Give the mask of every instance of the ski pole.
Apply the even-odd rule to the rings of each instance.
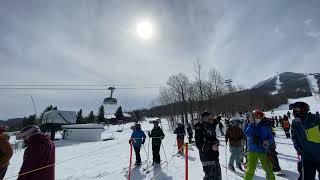
[[[227,173],[228,169],[227,166],[228,168],[227,161],[227,151],[228,145],[227,147],[227,143],[226,141],[225,152],[225,161],[226,169],[225,167],[226,171],[226,176],[228,180],[228,171]]]
[[[147,170],[149,167],[149,150],[150,142],[150,138],[148,138],[148,145],[147,158]]]
[[[167,157],[165,151],[163,144],[164,143],[161,143],[164,153],[166,160],[167,164],[168,162]]]
[[[131,178],[131,172],[132,158],[132,143],[130,143],[130,156],[129,165],[129,169],[128,180],[132,179]]]

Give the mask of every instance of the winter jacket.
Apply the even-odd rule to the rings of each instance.
[[[226,132],[225,139],[226,137],[226,141],[227,143],[229,139],[229,142],[230,146],[235,147],[241,147],[241,140],[245,138],[244,134],[241,128],[237,126],[232,126],[228,128]]]
[[[33,136],[24,144],[28,147],[25,149],[23,163],[21,168],[19,174],[25,173],[36,169],[50,165],[53,165],[49,167],[33,172],[23,175],[19,175],[18,180],[54,180],[55,178],[55,167],[53,164],[55,163],[55,147],[54,143],[50,140],[50,138],[43,134],[37,134]]]
[[[212,150],[212,146],[216,144],[219,144],[219,140],[216,138],[216,134],[215,130],[216,128],[216,124],[211,124],[207,122],[203,122],[202,133],[203,131],[203,144],[200,153],[202,153],[203,156],[202,161],[219,161],[219,151],[216,151]]]
[[[8,135],[4,134],[0,134],[0,169],[9,165],[10,158],[11,158],[13,154],[13,150],[9,142],[10,137]]]
[[[283,123],[283,128],[286,129],[290,129],[290,124],[288,120],[284,120]]]
[[[199,122],[195,124],[195,136],[196,146],[199,150],[200,152],[204,144],[204,124],[209,123],[205,121],[201,122]],[[215,122],[212,124],[214,131],[216,128],[217,123],[218,125],[217,121],[213,121]],[[215,134],[215,131],[214,132]]]
[[[270,127],[269,126],[267,121],[266,120],[262,120],[258,123],[260,124],[250,123],[245,126],[245,135],[247,136],[248,150],[249,152],[266,153],[266,151],[269,147],[263,147],[263,144],[264,140],[268,140],[269,144],[270,148],[272,146],[274,146],[274,141],[272,132]]]
[[[152,138],[152,145],[159,146],[161,145],[162,138],[163,140],[165,136],[161,128],[158,126],[159,127],[155,127],[151,130],[151,134],[148,136]]]
[[[141,144],[144,144],[146,137],[145,133],[140,129],[135,129],[137,130],[134,130],[131,136],[131,139],[129,140],[132,140],[134,148],[135,147],[141,147]]]
[[[190,135],[192,138],[193,134],[193,131],[191,127],[192,126],[188,126],[187,128],[187,132],[190,138]]]
[[[177,127],[174,132],[174,134],[178,135],[177,136],[177,139],[184,139],[185,134],[186,134],[185,130],[183,126],[179,127]]]
[[[301,120],[297,118],[292,121],[292,125],[291,130],[293,143],[295,148],[300,155],[307,160],[313,161],[320,162],[319,150],[320,148],[320,118],[315,115],[308,113],[305,118],[305,119],[301,121]]]

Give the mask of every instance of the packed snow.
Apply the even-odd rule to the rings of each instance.
[[[110,126],[102,135],[102,139],[109,139],[114,136],[114,140],[84,143],[61,140],[55,142],[56,146],[56,179],[61,180],[72,180],[79,179],[83,180],[90,179],[127,179],[127,168],[129,164],[129,145],[128,141],[133,131],[129,127],[133,124],[129,123],[124,126],[122,132],[117,132],[119,126]],[[151,169],[150,174],[142,170],[148,166],[145,162],[141,167],[133,170],[131,179],[135,180],[150,179],[161,179],[165,180],[176,179],[184,179],[185,175],[185,161],[184,157],[173,156],[177,153],[176,138],[166,119],[161,119],[161,124],[166,136],[163,142],[163,148],[161,148],[161,158],[162,162],[169,161],[157,168]],[[277,135],[275,139],[277,143],[277,149],[279,153],[279,157],[280,165],[287,177],[277,177],[277,179],[294,179],[298,177],[296,165],[297,160],[297,156],[292,144],[291,139],[286,139],[283,131],[279,127],[276,130]],[[194,144],[191,144],[189,150],[189,179],[202,179],[203,175],[201,163],[199,159],[198,151]],[[242,179],[241,177],[225,169],[226,161],[230,155],[223,136],[219,136],[221,144],[220,149],[220,160],[223,179]],[[15,153],[12,158],[8,171],[5,178],[15,179],[21,165],[23,157],[23,150]],[[141,151],[142,161],[147,160],[147,155],[149,151],[149,162],[152,163],[152,152],[148,139]],[[265,179],[265,174],[259,165],[256,171],[256,175],[254,179]],[[146,131],[152,129],[152,125],[148,121],[142,122],[142,129]]]
[[[274,95],[278,94],[280,89],[281,89],[281,84],[282,84],[280,80],[280,75],[277,75],[276,78],[277,78],[276,81],[276,87],[275,85],[276,90],[270,93],[273,95]]]
[[[310,74],[307,74],[307,77],[309,85],[311,91],[313,96],[317,96],[318,95],[319,97],[319,89],[318,85],[317,80],[314,75]]]

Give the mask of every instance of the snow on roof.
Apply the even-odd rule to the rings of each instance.
[[[72,125],[63,125],[62,128],[65,129],[104,129],[104,126],[101,124],[74,124]]]
[[[76,124],[76,112],[74,111],[67,111],[55,110],[51,110],[49,111],[44,113],[43,118],[42,124],[52,123],[57,124]]]
[[[123,113],[124,116],[128,118],[133,117],[128,113]]]
[[[117,117],[113,114],[106,114],[105,117],[107,119],[113,119]]]

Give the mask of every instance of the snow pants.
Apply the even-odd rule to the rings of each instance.
[[[304,171],[304,180],[315,180],[316,172],[317,170],[318,172],[318,177],[320,180],[320,162],[315,162],[304,160],[303,159]],[[302,180],[302,162],[298,162],[298,171],[300,175],[298,179],[298,180]]]
[[[286,138],[290,138],[290,129],[288,128],[284,128],[285,134],[286,134]]]
[[[134,147],[134,149],[136,157],[136,163],[141,163],[141,158],[140,153],[141,147]]]
[[[236,147],[230,146],[229,148],[231,155],[229,160],[229,164],[227,165],[232,166],[234,165],[234,161],[236,161],[236,164],[239,165],[241,164],[241,147]]]
[[[273,168],[271,162],[270,163],[268,159],[266,153],[248,152],[248,164],[246,172],[244,178],[244,180],[252,180],[255,172],[255,170],[258,162],[258,158],[260,160],[262,167],[266,173],[266,179],[269,180],[275,180],[275,176],[273,172]]]
[[[184,139],[179,139],[178,137],[177,141],[178,151],[179,149],[178,153],[180,154],[184,152],[183,151]]]
[[[222,180],[221,172],[221,168],[219,162],[215,161],[209,161],[213,163],[212,164],[204,166],[203,165],[203,170],[205,175],[203,179],[204,180]]]
[[[0,179],[3,179],[7,171],[8,166],[7,166],[0,168]]]
[[[161,145],[152,145],[153,159],[153,163],[160,163],[161,159],[160,158],[160,149]]]

